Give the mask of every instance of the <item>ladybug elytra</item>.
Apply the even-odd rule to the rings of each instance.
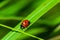
[[[22,28],[27,28],[25,27],[29,26],[30,23],[29,20],[24,20],[21,25]]]

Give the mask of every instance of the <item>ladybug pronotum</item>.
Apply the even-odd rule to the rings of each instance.
[[[21,25],[22,28],[27,28],[25,27],[29,26],[30,23],[29,20],[24,20]]]

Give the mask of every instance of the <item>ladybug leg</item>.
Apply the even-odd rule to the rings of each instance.
[[[19,28],[23,29],[25,28],[21,25],[21,27]]]

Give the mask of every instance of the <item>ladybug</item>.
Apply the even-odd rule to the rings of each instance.
[[[29,26],[30,23],[29,20],[24,20],[21,25],[22,28],[27,28],[25,27]]]

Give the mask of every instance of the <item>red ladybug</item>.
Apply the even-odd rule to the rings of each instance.
[[[22,23],[21,27],[23,28],[27,28],[25,27],[29,26],[30,23],[29,20],[24,20]]]

